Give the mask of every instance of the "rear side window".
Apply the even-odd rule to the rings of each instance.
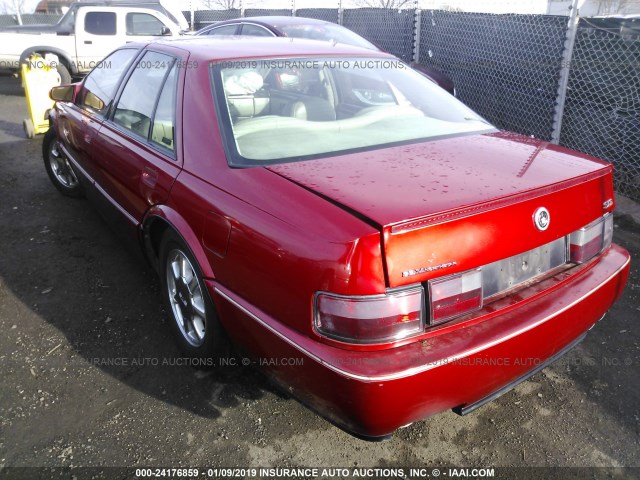
[[[121,94],[113,118],[114,122],[137,135],[149,139],[157,108],[159,116],[157,123],[153,130],[152,141],[168,149],[173,149],[173,99],[175,95],[170,86],[165,96],[163,88],[168,78],[174,85],[176,80],[175,58],[167,55],[150,51],[145,54],[136,66]]]
[[[156,145],[171,151],[175,151],[175,119],[176,99],[177,83],[178,75],[177,65],[174,65],[171,70],[166,80],[158,102],[152,125],[151,141]]]
[[[96,35],[116,35],[116,13],[112,12],[88,12],[85,17],[84,24],[85,32]]]
[[[246,36],[272,37],[275,35],[272,32],[265,28],[261,26],[250,24],[243,24],[242,28],[241,35]]]
[[[122,49],[114,52],[98,64],[85,79],[77,103],[80,107],[105,116],[114,98],[120,80],[128,66],[139,51],[135,49]]]
[[[126,25],[127,35],[132,36],[161,36],[163,33],[163,23],[153,15],[144,13],[128,13],[126,16]]]

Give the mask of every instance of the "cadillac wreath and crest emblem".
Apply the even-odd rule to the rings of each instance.
[[[547,229],[550,223],[550,215],[548,210],[544,207],[539,207],[534,213],[533,218],[535,226],[538,230],[543,231]]]

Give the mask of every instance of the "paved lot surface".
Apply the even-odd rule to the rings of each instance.
[[[506,395],[464,418],[448,411],[399,431],[391,440],[377,444],[360,441],[334,427],[295,401],[278,393],[257,371],[239,366],[203,373],[189,367],[147,364],[180,357],[170,338],[155,274],[122,247],[120,241],[86,201],[63,198],[50,184],[41,163],[41,138],[25,140],[21,124],[27,109],[16,80],[0,78],[0,347],[0,466],[267,466],[381,467],[414,465],[495,466],[640,466],[640,314],[638,260],[640,256],[640,227],[625,216],[616,218],[615,240],[630,250],[634,259],[629,285],[623,298],[574,352]],[[127,365],[101,365],[93,359],[126,359]]]

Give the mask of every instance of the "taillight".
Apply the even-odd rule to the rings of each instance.
[[[428,326],[435,326],[483,308],[486,293],[488,302],[497,295],[525,284],[533,278],[552,271],[569,261],[576,263],[585,263],[607,249],[612,244],[613,230],[613,215],[609,213],[569,235],[529,251],[468,271],[428,281],[428,311],[425,307],[425,291],[422,286],[415,286],[381,295],[359,296],[345,296],[321,292],[317,293],[314,302],[314,324],[316,331],[322,335],[347,342],[364,344],[394,341],[420,334],[426,328],[425,309],[428,313]],[[567,241],[569,245],[569,258],[567,258]],[[527,268],[530,263],[538,268]]]
[[[420,286],[409,289],[390,293],[383,295],[359,296],[344,296],[327,293],[318,293],[315,298],[314,313],[314,321],[316,330],[321,334],[329,337],[353,343],[377,343],[402,339],[422,332],[424,328],[424,289]]]
[[[585,263],[597,255],[611,245],[613,233],[613,216],[609,213],[586,226],[570,234],[570,260],[575,263]]]
[[[482,272],[478,269],[442,278],[429,281],[430,305],[431,312],[429,323],[435,325],[456,317],[482,308],[483,300],[482,277]]]

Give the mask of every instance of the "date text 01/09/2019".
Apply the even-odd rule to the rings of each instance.
[[[294,467],[288,468],[208,468],[204,469],[190,468],[156,468],[136,469],[136,477],[141,478],[147,477],[154,478],[197,478],[202,476],[210,478],[307,478],[350,478],[404,478],[408,476],[412,478],[436,478],[444,475],[451,477],[489,478],[495,477],[495,470],[491,468],[450,468],[446,469],[430,468],[367,468],[361,467],[341,468]]]

